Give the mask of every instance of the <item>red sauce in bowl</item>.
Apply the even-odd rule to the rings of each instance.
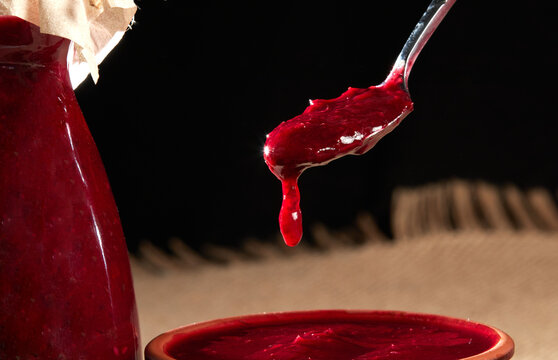
[[[235,360],[242,359],[265,360],[287,360],[302,359],[325,360],[410,360],[452,360],[461,359],[487,352],[502,342],[502,338],[507,336],[493,328],[472,322],[432,315],[379,311],[364,311],[356,312],[336,310],[255,315],[221,320],[189,326],[171,332],[156,339],[147,347],[146,360],[172,359],[183,360]],[[499,356],[494,355],[489,359],[498,360],[510,359],[513,352],[513,344],[510,339]],[[159,346],[168,357],[155,357],[152,351]]]

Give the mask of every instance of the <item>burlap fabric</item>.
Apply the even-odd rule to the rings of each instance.
[[[145,244],[141,261],[132,257],[143,344],[161,332],[189,323],[243,314],[291,310],[345,308],[350,309],[389,309],[433,313],[469,319],[495,326],[509,333],[516,342],[516,360],[549,359],[558,356],[558,216],[552,195],[541,189],[521,191],[512,186],[496,187],[489,184],[453,181],[415,189],[400,189],[394,194],[393,215],[395,241],[386,241],[369,216],[362,215],[350,231],[334,233],[318,224],[313,231],[319,247],[302,246],[290,249],[280,245],[248,240],[244,248],[235,252],[214,248],[214,256],[228,262],[207,261],[190,251],[179,240],[171,244],[176,256],[170,257]],[[356,245],[350,238],[358,233],[366,240]]]

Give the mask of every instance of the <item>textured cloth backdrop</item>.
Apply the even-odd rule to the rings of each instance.
[[[399,234],[395,241],[387,241],[376,229],[371,219],[364,216],[358,220],[358,230],[367,238],[359,244],[351,243],[349,234],[354,234],[356,230],[334,233],[323,226],[316,226],[314,233],[318,246],[304,245],[294,248],[252,240],[236,251],[212,248],[213,258],[223,261],[208,261],[188,250],[180,240],[172,244],[174,253],[171,257],[146,244],[142,259],[132,258],[143,343],[164,331],[190,323],[243,314],[308,309],[385,309],[432,313],[469,319],[495,326],[509,333],[516,342],[516,360],[554,358],[558,353],[558,232],[552,228],[556,213],[548,194],[537,190],[522,192],[511,187],[495,188],[485,184],[473,184],[455,181],[416,189],[403,189],[394,195],[394,233]],[[499,191],[505,196],[491,197],[490,191]],[[445,207],[447,212],[435,213]]]

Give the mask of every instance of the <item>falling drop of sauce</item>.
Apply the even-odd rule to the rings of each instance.
[[[300,202],[300,196],[299,189],[296,178],[288,178],[282,181],[283,200],[280,212],[279,219],[280,230],[287,245],[294,246],[298,244],[302,236],[302,220],[299,202]]]
[[[298,245],[302,237],[302,221],[298,180],[303,171],[310,167],[324,165],[331,161],[346,155],[359,155],[368,151],[384,136],[394,129],[413,108],[413,104],[403,82],[402,71],[393,71],[382,84],[362,89],[350,88],[339,97],[328,100],[313,100],[303,113],[281,124],[268,134],[264,148],[264,160],[274,175],[282,182],[283,200],[279,218],[280,229],[286,244],[290,246]]]

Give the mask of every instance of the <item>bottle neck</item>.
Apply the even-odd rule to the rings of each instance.
[[[14,64],[47,67],[55,66],[56,67],[67,68],[67,63],[68,49],[70,44],[70,40],[57,36],[41,33],[38,26],[14,16],[0,16],[0,65]]]

